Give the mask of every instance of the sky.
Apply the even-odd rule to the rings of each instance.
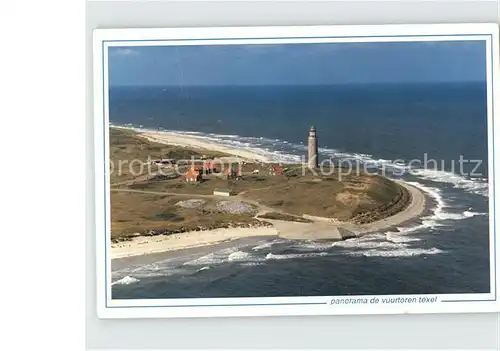
[[[201,86],[268,85],[305,85],[381,83],[464,82],[485,81],[486,69],[486,50],[484,41],[461,41],[435,42],[293,44],[224,45],[212,46],[146,46],[110,47],[109,52],[109,76],[110,86]]]

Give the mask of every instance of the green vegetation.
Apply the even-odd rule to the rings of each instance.
[[[189,208],[179,206],[179,202],[186,200],[186,197],[152,195],[140,193],[111,192],[111,218],[112,222],[111,231],[112,239],[117,240],[129,237],[136,233],[143,235],[171,234],[189,231],[234,227],[262,226],[268,224],[254,218],[254,213],[239,213],[235,214],[216,210],[217,200],[209,200],[199,207]]]

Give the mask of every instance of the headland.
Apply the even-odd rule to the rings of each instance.
[[[343,240],[382,230],[392,230],[403,223],[420,218],[426,208],[426,197],[419,189],[403,182],[395,181],[379,175],[364,173],[339,174],[340,169],[317,173],[301,164],[280,165],[255,152],[231,148],[201,136],[183,133],[143,131],[112,127],[110,131],[110,156],[113,166],[111,174],[111,257],[116,258],[197,247],[249,237],[265,237],[276,236],[296,240]]]

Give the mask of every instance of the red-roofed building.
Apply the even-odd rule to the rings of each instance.
[[[283,169],[281,167],[277,166],[271,166],[269,169],[269,174],[274,176],[277,175],[283,175]]]
[[[201,172],[198,168],[194,167],[191,167],[186,173],[186,181],[189,182],[198,182],[202,180],[202,176]]]
[[[224,172],[224,176],[225,174],[226,179],[235,179],[237,177],[237,173],[233,170],[228,168]]]
[[[206,161],[203,166],[203,169],[204,173],[208,174],[209,173],[215,173],[216,171],[216,166],[214,161],[212,160],[210,161]]]

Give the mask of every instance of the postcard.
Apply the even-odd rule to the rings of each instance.
[[[436,25],[332,26],[97,29],[94,33],[94,117],[95,199],[98,315],[102,318],[138,318],[487,312],[500,311],[497,223],[499,189],[495,188],[495,164],[500,163],[497,137],[499,124],[499,34],[497,24],[450,24]]]

